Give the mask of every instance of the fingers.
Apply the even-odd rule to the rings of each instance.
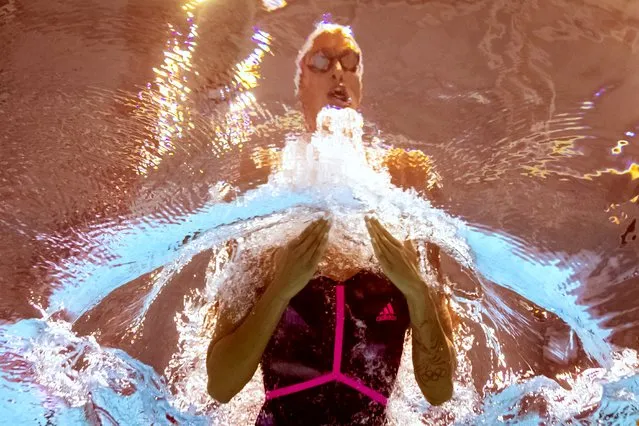
[[[384,270],[400,269],[416,267],[418,259],[417,252],[411,242],[407,241],[402,244],[389,233],[376,219],[367,217],[365,219],[375,254]]]
[[[384,250],[386,259],[390,261],[402,251],[402,247],[400,243],[386,231],[376,219],[368,218],[367,223],[368,228],[371,239],[375,241],[380,249]]]
[[[321,225],[324,218],[321,218],[314,221],[304,229],[300,235],[291,242],[290,247],[293,249],[297,247],[305,241],[309,235],[313,233],[317,227]]]
[[[326,250],[328,243],[328,232],[326,232],[321,239],[312,253],[310,258],[308,262],[311,265],[318,265],[319,261],[324,254]]]
[[[378,235],[380,236],[384,243],[388,243],[391,247],[395,247],[399,249],[402,249],[402,244],[395,238],[390,233],[386,228],[384,228],[378,220],[374,218],[368,218],[368,223],[370,223],[371,227],[376,230]]]
[[[304,260],[309,258],[315,251],[317,247],[321,242],[323,237],[328,234],[331,224],[327,219],[320,219],[321,223],[316,227],[314,228],[312,233],[307,236],[305,240],[300,245],[295,248],[295,250],[300,258]]]
[[[381,247],[376,238],[372,237],[371,241],[375,255],[383,268],[389,267],[390,263],[386,253],[385,251],[386,250]]]
[[[404,247],[406,248],[412,259],[416,262],[418,262],[419,258],[419,254],[412,241],[408,240],[407,239],[404,243]]]
[[[325,251],[328,244],[328,240],[329,232],[331,224],[328,220],[326,226],[324,227],[318,232],[317,237],[309,246],[308,250],[302,256],[301,260],[314,268],[318,264]]]
[[[380,243],[380,238],[377,229],[373,226],[372,219],[368,217],[365,217],[365,221],[367,229],[371,238],[371,242],[375,255],[383,268],[388,263],[388,259]]]
[[[371,238],[371,241],[374,252],[383,269],[384,269],[390,266],[389,257],[387,253],[386,247],[383,246],[381,241],[382,239],[379,234],[379,230],[374,226],[373,219],[369,217],[366,217],[365,220],[368,231]]]
[[[384,251],[384,257],[388,260],[390,260],[401,252],[403,248],[400,243],[391,236],[392,240],[391,242],[382,232],[383,227],[374,219],[370,218],[366,218],[366,222],[369,233],[371,237],[371,241],[376,243],[378,248]],[[386,235],[391,235],[387,232],[386,230]]]

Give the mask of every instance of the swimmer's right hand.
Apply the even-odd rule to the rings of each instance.
[[[304,288],[315,273],[318,264],[326,249],[331,222],[324,217],[313,222],[296,238],[285,246],[280,248],[275,255],[275,277],[273,285],[277,293],[277,297],[288,302],[292,298]]]

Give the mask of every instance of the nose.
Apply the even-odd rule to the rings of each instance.
[[[341,64],[339,60],[336,60],[334,65],[332,68],[332,77],[333,79],[338,81],[342,81],[344,73],[344,71]]]

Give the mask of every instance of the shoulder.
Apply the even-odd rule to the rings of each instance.
[[[391,176],[391,182],[396,185],[406,188],[412,188],[419,192],[430,192],[435,191],[441,188],[441,179],[435,168],[432,158],[420,150],[407,150],[400,148],[393,148],[385,153],[382,164],[388,171]]]

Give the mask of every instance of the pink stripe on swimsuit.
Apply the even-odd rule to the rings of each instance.
[[[345,307],[345,296],[344,285],[336,285],[336,317],[335,338],[333,356],[333,367],[331,372],[315,378],[299,383],[272,390],[266,392],[266,399],[269,400],[299,392],[331,382],[338,382],[348,386],[367,396],[371,399],[385,406],[388,399],[383,395],[367,386],[355,378],[349,377],[341,372],[341,365],[344,337]]]

